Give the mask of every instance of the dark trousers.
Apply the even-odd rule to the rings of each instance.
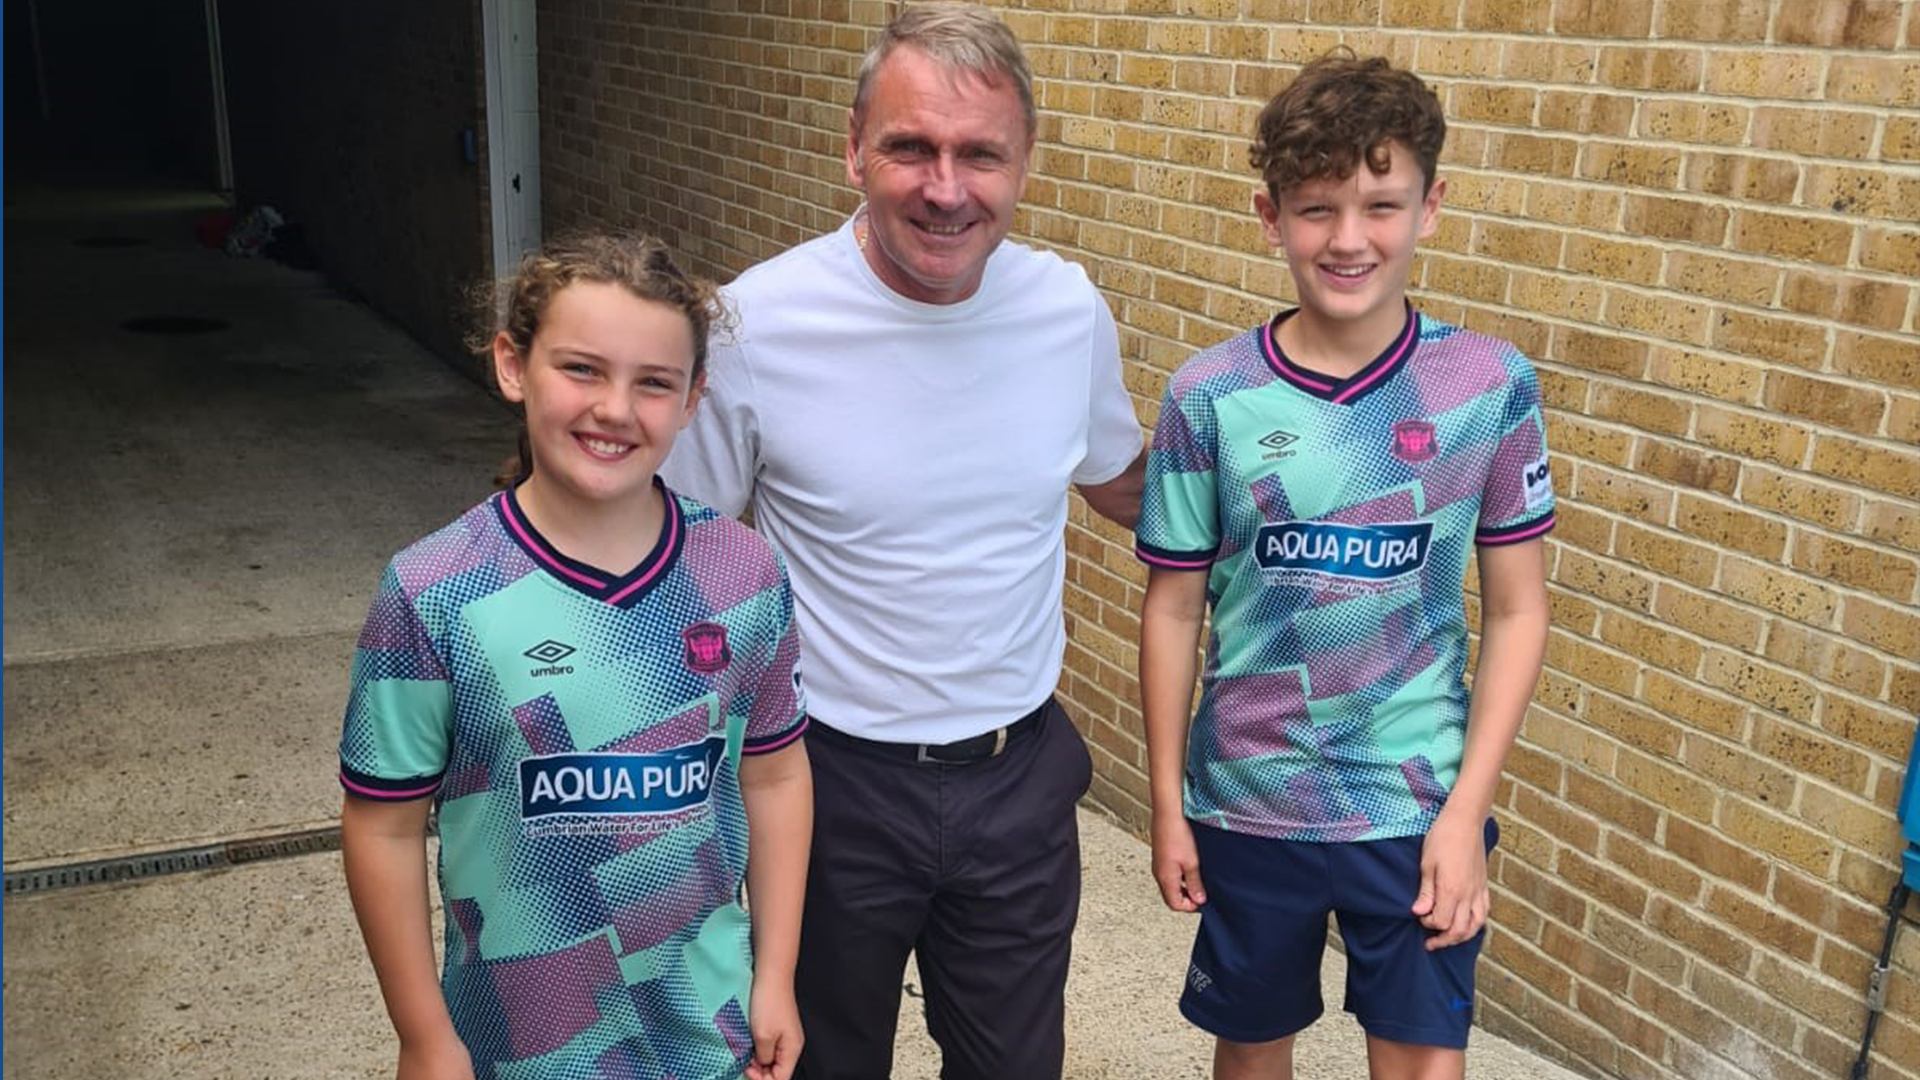
[[[1010,741],[1001,755],[965,765],[920,763],[895,757],[847,737],[808,737],[815,792],[815,822],[796,988],[807,1042],[795,1074],[802,1080],[883,1080],[890,1075],[902,980],[909,951],[917,951],[929,1031],[943,1053],[942,1080],[1058,1080],[1064,1059],[1064,993],[1081,881],[1075,804],[1090,783],[1091,765],[1085,745],[1060,706],[1050,702],[1039,725]]]

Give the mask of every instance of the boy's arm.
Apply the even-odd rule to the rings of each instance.
[[[1460,773],[1440,814],[1424,842],[1420,891],[1411,911],[1435,934],[1426,942],[1429,951],[1470,939],[1484,923],[1489,904],[1484,831],[1506,756],[1516,736],[1540,675],[1550,615],[1545,585],[1544,542],[1537,538],[1513,544],[1480,546],[1477,554],[1481,592],[1481,634]]]
[[[1191,828],[1183,814],[1182,785],[1195,672],[1195,658],[1205,613],[1207,571],[1151,568],[1142,614],[1140,637],[1140,683],[1149,764],[1152,813],[1152,872],[1166,906],[1175,911],[1193,912],[1206,900]]]
[[[813,800],[810,766],[802,740],[776,751],[743,757],[740,768],[740,787],[748,821],[749,839],[747,882],[755,954],[748,1022],[754,1042],[754,1060],[745,1072],[751,1080],[786,1080],[792,1073],[804,1041],[793,990],[812,828]]]
[[[393,803],[345,796],[341,816],[343,864],[350,896],[400,1045],[397,1080],[473,1080],[472,1059],[454,1028],[441,991],[433,946],[426,875],[425,827],[432,802],[428,797]]]

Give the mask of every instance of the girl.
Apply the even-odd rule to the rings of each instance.
[[[557,243],[523,261],[487,350],[502,396],[525,409],[519,481],[397,555],[387,568],[357,646],[341,748],[343,852],[349,889],[399,1042],[398,1078],[748,1078],[786,1080],[803,1041],[792,985],[811,826],[811,788],[785,566],[753,531],[667,489],[654,473],[701,399],[708,329],[718,307],[712,285],[685,277],[656,240],[594,236]],[[436,985],[424,864],[428,810],[438,812],[440,893],[445,906],[445,968]],[[743,880],[753,905],[751,924],[739,901]]]

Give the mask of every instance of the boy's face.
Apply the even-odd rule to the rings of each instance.
[[[1312,179],[1282,191],[1277,202],[1263,191],[1254,197],[1268,243],[1283,250],[1305,315],[1346,325],[1356,331],[1389,335],[1399,329],[1416,243],[1435,232],[1445,184],[1438,180],[1423,192],[1425,178],[1411,151],[1396,141],[1390,143],[1391,169],[1378,175],[1362,161],[1352,177]]]

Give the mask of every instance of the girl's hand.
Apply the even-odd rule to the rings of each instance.
[[[766,980],[754,978],[749,1011],[749,1026],[754,1044],[753,1060],[744,1071],[746,1080],[790,1080],[805,1041],[790,980],[783,986],[768,985]]]
[[[469,1052],[457,1037],[420,1043],[402,1042],[396,1072],[396,1080],[474,1080],[475,1075]]]
[[[1423,840],[1419,891],[1410,911],[1431,933],[1426,943],[1428,952],[1458,944],[1471,938],[1484,926],[1490,905],[1484,820],[1475,822],[1462,815],[1449,816],[1444,809]]]
[[[1191,827],[1183,815],[1176,814],[1154,814],[1151,833],[1152,843],[1152,872],[1166,906],[1176,912],[1196,912],[1206,901],[1205,889],[1200,876],[1199,861]]]

